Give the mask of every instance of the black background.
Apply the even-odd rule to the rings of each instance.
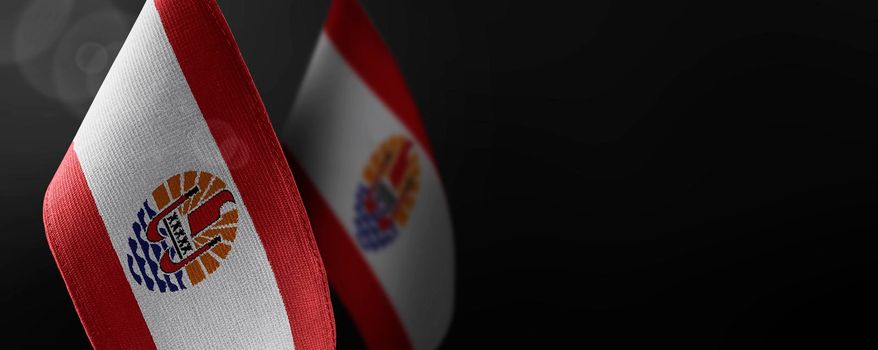
[[[635,348],[665,346],[684,348],[771,348],[801,346],[875,346],[876,285],[875,218],[878,174],[874,169],[878,78],[878,5],[821,1],[661,1],[513,2],[366,0],[362,1],[399,62],[422,113],[449,196],[455,230],[457,285],[455,318],[445,343],[446,348],[511,347]],[[0,65],[0,186],[2,190],[0,254],[3,347],[89,346],[46,244],[40,217],[42,195],[76,130],[86,107],[62,103],[31,90],[15,65]],[[277,128],[284,122],[329,2],[325,1],[220,1]],[[340,348],[357,348],[359,339],[343,312],[339,312]],[[107,1],[134,19],[143,1]],[[0,8],[13,14],[15,4]]]

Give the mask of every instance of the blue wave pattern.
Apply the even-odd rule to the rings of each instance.
[[[395,239],[398,234],[397,224],[393,223],[388,229],[382,231],[378,226],[378,221],[380,217],[378,210],[373,213],[369,213],[365,207],[365,201],[370,189],[363,184],[359,184],[356,195],[355,204],[355,210],[356,216],[355,221],[357,242],[366,250],[376,250],[387,245]]]
[[[186,288],[183,278],[183,271],[178,271],[171,275],[160,271],[158,262],[162,254],[168,247],[164,240],[160,243],[150,243],[144,237],[148,223],[157,215],[146,200],[141,208],[137,213],[137,220],[132,225],[133,237],[128,237],[128,245],[131,251],[127,254],[128,269],[135,281],[152,291],[158,290],[163,293],[168,291],[175,292]],[[161,235],[168,236],[164,228],[158,228]],[[172,248],[170,252],[172,258],[176,257],[175,252]]]

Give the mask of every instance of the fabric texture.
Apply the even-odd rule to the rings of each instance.
[[[267,117],[263,105],[220,10],[212,0],[148,0],[111,69],[46,194],[44,216],[49,244],[87,333],[95,348],[265,348],[334,349],[335,331],[326,276],[297,187]]]

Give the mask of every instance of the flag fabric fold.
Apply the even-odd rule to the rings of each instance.
[[[335,347],[335,330],[326,276],[302,201],[261,100],[221,12],[213,0],[148,0],[105,80],[46,193],[44,211],[47,240],[90,341],[95,348],[151,349],[268,348],[326,349]]]
[[[334,0],[289,118],[281,137],[291,159],[333,289],[349,313],[368,347],[374,349],[430,349],[438,347],[451,322],[454,296],[454,269],[452,227],[446,199],[431,147],[417,109],[394,59],[361,6],[354,0]]]

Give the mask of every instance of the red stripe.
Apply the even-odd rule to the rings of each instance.
[[[154,342],[110,240],[108,232],[90,191],[76,153],[71,145],[46,192],[43,211],[47,240],[81,321],[94,349],[156,349]]]
[[[288,165],[271,126],[265,109],[232,35],[219,8],[213,0],[156,0],[155,4],[170,42],[187,82],[230,171],[262,242],[282,296],[297,350],[335,348],[335,329],[325,272],[311,230],[306,213]]]
[[[333,0],[324,28],[326,34],[346,61],[366,84],[388,107],[399,120],[414,136],[431,159],[435,158],[416,106],[402,75],[393,57],[365,12],[356,0]]]
[[[332,211],[329,205],[299,165],[290,157],[293,168],[299,181],[302,197],[308,204],[308,214],[315,229],[315,233],[332,285],[351,316],[366,344],[371,349],[412,349],[411,344],[403,325],[389,299],[367,261],[365,260],[356,244]]]

